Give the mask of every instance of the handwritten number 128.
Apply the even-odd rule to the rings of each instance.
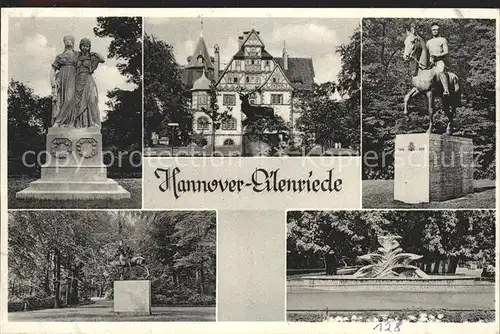
[[[373,330],[377,330],[378,329],[381,333],[382,331],[389,332],[398,332],[400,331],[400,327],[402,323],[400,322],[393,323],[389,322],[379,322],[373,329]]]

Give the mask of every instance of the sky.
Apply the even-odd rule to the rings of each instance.
[[[72,34],[75,38],[75,50],[79,49],[79,41],[86,36],[92,43],[92,51],[100,54],[106,58],[105,63],[100,64],[94,73],[94,77],[99,93],[99,106],[102,119],[105,115],[105,104],[107,100],[106,92],[115,88],[133,89],[135,85],[126,83],[126,78],[120,74],[116,67],[117,61],[113,59],[107,59],[108,47],[111,40],[110,38],[99,38],[94,35],[93,30],[97,23],[95,18],[51,18],[27,17],[23,18],[9,18],[8,71],[9,80],[13,79],[24,83],[31,87],[38,96],[50,96],[51,88],[49,78],[51,65],[57,55],[64,51],[63,37]]]
[[[334,19],[256,18],[203,18],[203,36],[212,57],[214,44],[220,45],[221,71],[238,49],[238,36],[254,27],[258,31],[267,51],[275,57],[282,57],[283,42],[286,41],[286,47],[289,57],[312,57],[315,74],[315,82],[320,83],[336,80],[341,66],[341,59],[334,49],[339,45],[348,43],[356,28],[360,24],[360,19]],[[193,53],[197,42],[200,36],[201,18],[149,18],[144,19],[145,30],[147,34],[153,35],[174,47],[174,54],[178,63],[182,65],[187,63],[186,58]]]

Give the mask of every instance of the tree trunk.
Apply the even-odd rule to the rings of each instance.
[[[450,264],[449,264],[448,268],[447,273],[451,273],[452,274],[456,273],[456,271],[458,264],[458,258],[456,257],[451,257],[449,261]]]
[[[48,251],[46,257],[47,262],[46,265],[46,269],[44,285],[44,291],[46,296],[50,296],[51,295],[50,286],[50,273],[51,269],[50,262],[51,264],[50,255],[50,251]]]
[[[60,302],[60,283],[61,275],[60,258],[60,254],[58,249],[55,249],[54,252],[54,297],[55,295],[54,304],[54,308],[59,308],[61,307]]]
[[[215,124],[216,112],[214,111],[212,115],[212,153],[215,153]]]
[[[73,268],[72,277],[72,287],[71,292],[72,292],[70,296],[71,298],[72,305],[77,305],[79,301],[78,298],[78,291],[79,273],[78,266],[74,266]]]
[[[200,265],[200,293],[203,301],[204,291],[204,277],[203,262],[201,262]]]

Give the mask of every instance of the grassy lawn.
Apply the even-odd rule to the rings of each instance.
[[[131,198],[116,200],[70,200],[66,201],[62,200],[16,199],[15,196],[16,192],[20,191],[28,187],[29,183],[36,180],[32,178],[8,178],[8,209],[28,209],[53,208],[90,209],[107,209],[142,208],[142,178],[131,179],[115,179],[121,186],[131,193]]]
[[[9,321],[31,321],[62,321],[67,322],[90,321],[165,321],[215,321],[215,307],[158,307],[152,306],[152,315],[117,314],[113,312],[113,301],[105,300],[98,300],[96,303],[79,307],[64,308],[58,309],[49,309],[33,311],[15,312],[9,313]]]
[[[394,180],[362,180],[363,192],[363,200],[362,204],[364,209],[369,208],[374,208],[381,209],[385,208],[390,209],[394,208],[417,209],[435,208],[448,209],[468,208],[472,209],[481,208],[486,208],[495,209],[495,180],[475,180],[475,192],[460,198],[439,202],[435,202],[415,204],[404,203],[399,201],[394,200]]]

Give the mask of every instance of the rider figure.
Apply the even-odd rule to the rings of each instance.
[[[426,44],[429,51],[430,57],[431,66],[435,64],[435,70],[438,75],[443,86],[443,96],[449,95],[449,87],[448,78],[445,72],[446,67],[448,62],[448,45],[447,40],[439,35],[439,26],[437,23],[433,23],[431,27],[431,31],[433,36]]]
[[[131,265],[132,252],[129,246],[125,247],[123,245],[119,245],[118,250],[118,254],[123,256],[124,265],[128,266],[130,269]]]

